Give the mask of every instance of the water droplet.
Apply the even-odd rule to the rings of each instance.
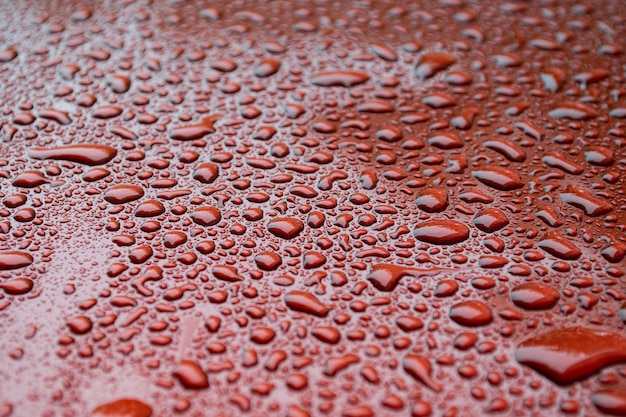
[[[432,220],[417,224],[413,231],[413,236],[421,241],[433,244],[442,245],[450,245],[462,242],[468,239],[469,235],[469,229],[465,224],[451,220]]]
[[[0,251],[0,271],[11,270],[23,268],[30,265],[33,261],[33,257],[29,254],[25,252],[17,251]]]
[[[489,208],[481,210],[474,218],[473,221],[477,228],[483,231],[488,233],[492,233],[501,229],[509,224],[509,220],[504,212],[496,208]]]
[[[91,412],[91,417],[151,417],[153,413],[152,407],[136,399],[125,398],[117,400],[98,406]]]
[[[258,268],[265,271],[273,271],[277,269],[282,264],[282,260],[281,256],[274,252],[269,251],[261,252],[255,256],[254,260]]]
[[[274,58],[265,58],[258,64],[254,70],[254,75],[262,78],[270,76],[276,73],[280,69],[281,63],[278,59]]]
[[[92,330],[92,321],[88,317],[84,316],[79,316],[74,318],[68,322],[68,326],[73,333],[80,335],[87,333]]]
[[[182,360],[172,373],[172,374],[185,388],[197,390],[205,389],[209,388],[209,383],[207,375],[198,363],[190,360]]]
[[[448,195],[445,190],[437,188],[429,188],[419,193],[415,201],[418,208],[429,213],[440,212],[446,209],[448,205]]]
[[[304,223],[298,219],[290,218],[277,218],[272,220],[268,223],[267,228],[269,232],[276,236],[287,240],[292,239],[298,236],[304,229]]]
[[[201,138],[211,133],[215,132],[214,123],[219,119],[220,115],[215,115],[204,118],[200,123],[176,128],[172,129],[169,134],[170,138],[183,141],[189,141]]]
[[[513,162],[523,162],[526,158],[526,154],[524,150],[517,145],[511,142],[500,139],[491,139],[483,142],[483,146],[494,151],[498,152],[504,156],[509,160]]]
[[[371,272],[367,275],[367,279],[380,291],[393,291],[397,286],[402,278],[409,276],[418,278],[424,276],[436,275],[451,270],[443,268],[434,268],[426,269],[412,268],[404,266],[388,264],[377,264],[372,266]]]
[[[438,148],[447,150],[452,149],[460,148],[464,146],[464,143],[456,134],[443,132],[436,135],[432,136],[428,139],[428,143],[433,146]]]
[[[521,180],[520,176],[515,171],[500,167],[484,167],[479,170],[472,171],[472,175],[484,184],[502,191],[510,191],[521,188],[525,185]]]
[[[315,74],[311,78],[311,83],[314,85],[326,87],[336,86],[343,87],[352,87],[364,83],[371,78],[365,72],[345,70],[335,70],[333,71],[328,71]]]
[[[165,208],[162,203],[156,200],[149,200],[140,204],[135,210],[135,215],[139,217],[155,217],[160,215],[165,212]]]
[[[567,187],[564,193],[559,194],[562,200],[567,203],[584,211],[587,215],[595,217],[611,212],[613,208],[611,204],[601,199],[591,195],[583,189],[570,184]]]
[[[550,231],[536,244],[542,249],[552,255],[565,260],[577,260],[582,254],[581,250],[569,240],[562,236],[557,231]]]
[[[207,227],[215,225],[219,223],[222,218],[221,213],[219,209],[215,207],[201,207],[196,209],[190,213],[190,217],[194,223],[198,224],[202,226]]]
[[[306,313],[320,317],[324,317],[330,312],[330,308],[326,306],[312,294],[301,291],[293,291],[286,293],[284,299],[285,303],[291,310]]]
[[[112,204],[124,204],[138,199],[143,197],[144,193],[143,189],[139,186],[127,184],[122,184],[111,187],[107,190],[104,195],[104,199],[108,202]]]
[[[522,308],[529,310],[540,310],[549,309],[555,306],[560,297],[558,291],[550,285],[538,283],[526,283],[514,287],[511,291],[511,298],[514,304]]]
[[[449,315],[452,320],[461,325],[470,327],[483,326],[489,324],[493,320],[491,309],[483,302],[475,300],[468,301],[464,301],[453,305],[450,309]]]
[[[563,102],[554,107],[549,113],[550,116],[557,119],[565,118],[573,120],[586,120],[595,118],[599,115],[595,110],[588,106],[579,103],[571,102]]]
[[[432,379],[432,367],[429,360],[424,356],[413,354],[409,354],[404,357],[402,361],[403,369],[416,380],[422,383],[429,388],[436,392],[440,392],[443,388],[443,386]]]
[[[0,289],[4,290],[5,293],[12,295],[21,295],[30,292],[34,285],[33,281],[27,278],[16,278],[4,282],[0,282]]]
[[[415,69],[415,75],[421,80],[429,78],[446,69],[457,62],[457,58],[454,56],[446,53],[435,52],[431,53],[427,53],[421,56]]]
[[[613,389],[603,389],[593,393],[591,400],[595,407],[602,412],[611,415],[622,416],[626,416],[626,392]]]
[[[539,336],[531,337],[519,344],[515,351],[515,358],[522,364],[530,367],[559,385],[568,385],[592,375],[609,365],[626,361],[626,339],[619,333],[583,327],[569,327],[552,330]]]

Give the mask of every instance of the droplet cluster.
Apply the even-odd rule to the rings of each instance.
[[[557,415],[626,415],[626,91],[626,4],[618,1],[471,1],[467,0],[263,2],[254,0],[219,2],[145,0],[98,3],[74,0],[60,3],[6,2],[0,4],[0,201],[0,416],[211,416],[256,415],[366,417],[370,416]]]

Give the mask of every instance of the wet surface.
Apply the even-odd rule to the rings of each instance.
[[[447,0],[416,2],[228,2],[207,6],[199,2],[138,0],[105,5],[65,0],[54,4],[0,1],[0,313],[0,417],[35,416],[300,416],[626,415],[626,179],[625,3],[614,1],[480,1]]]

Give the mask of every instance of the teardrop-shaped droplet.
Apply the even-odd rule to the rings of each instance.
[[[326,306],[312,294],[304,291],[291,291],[285,295],[284,299],[287,306],[292,310],[314,315],[320,317],[325,317],[331,309]]]
[[[0,270],[11,270],[16,269],[23,268],[29,265],[33,262],[33,257],[29,254],[25,252],[17,251],[0,251]]]
[[[432,379],[432,367],[429,360],[423,356],[414,354],[410,354],[403,357],[402,365],[404,370],[415,379],[434,391],[439,393],[443,388],[443,386]]]
[[[6,293],[12,295],[21,295],[30,292],[34,285],[33,281],[27,278],[21,277],[2,282],[0,282],[0,288]]]
[[[209,388],[209,383],[207,375],[197,362],[189,360],[182,360],[173,372],[172,374],[185,388],[197,390]]]

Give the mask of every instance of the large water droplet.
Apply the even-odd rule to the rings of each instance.
[[[529,338],[519,344],[515,351],[515,357],[522,364],[530,367],[539,372],[558,384],[567,385],[583,379],[598,372],[605,367],[609,365],[626,361],[626,338],[618,333],[596,329],[581,327],[571,327],[553,330],[541,335]]]
[[[352,87],[364,83],[371,78],[365,72],[345,70],[335,70],[333,71],[328,71],[315,74],[311,77],[311,83],[318,86],[331,87],[331,86]]]
[[[125,398],[117,400],[98,406],[91,412],[91,417],[151,417],[153,413],[152,407],[136,399]]]
[[[555,306],[560,297],[558,291],[550,285],[538,283],[526,283],[514,287],[511,291],[511,298],[514,304],[522,308],[529,310],[536,310],[549,309]]]
[[[70,161],[92,166],[104,164],[108,162],[116,156],[117,152],[115,148],[105,145],[85,144],[73,145],[61,146],[50,148],[30,148],[27,152],[30,157],[37,159],[49,159]]]
[[[326,306],[312,294],[301,291],[291,291],[285,295],[284,300],[286,305],[291,309],[295,311],[302,312],[320,317],[325,317],[331,309]]]
[[[489,324],[493,320],[491,309],[483,302],[475,300],[470,300],[458,303],[452,306],[450,309],[449,315],[452,320],[461,325],[470,327],[483,326]]]
[[[276,236],[287,240],[292,239],[296,237],[303,231],[304,227],[304,223],[298,219],[290,218],[277,218],[272,220],[268,223],[267,228],[272,234]]]
[[[469,236],[469,229],[465,224],[451,220],[432,220],[417,224],[413,231],[414,237],[421,241],[433,244],[442,245],[451,245],[465,241]]]

